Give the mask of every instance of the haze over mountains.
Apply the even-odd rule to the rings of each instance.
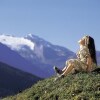
[[[62,68],[64,65],[66,60],[71,58],[75,58],[76,57],[74,52],[71,51],[66,48],[60,46],[54,45],[48,42],[43,39],[36,36],[32,34],[28,34],[27,36],[23,37],[16,37],[8,35],[0,35],[0,51],[1,49],[0,56],[0,61],[16,68],[21,70],[32,74],[42,78],[46,78],[52,76],[54,73],[53,68],[54,64],[55,66],[59,66],[59,68]],[[100,59],[100,52],[98,51],[97,53],[98,63],[100,62],[99,57]]]

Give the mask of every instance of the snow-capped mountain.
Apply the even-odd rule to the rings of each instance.
[[[19,49],[23,49],[25,45],[26,46],[28,47],[32,50],[34,50],[34,46],[35,44],[29,40],[22,37],[21,38],[15,37],[8,35],[1,35],[0,38],[0,42],[6,45],[12,49],[13,50],[17,50],[18,52]]]
[[[3,43],[1,44],[0,45],[0,51],[1,49],[0,56],[0,61],[1,61],[15,67],[15,66],[24,71],[26,71],[30,73],[34,74],[38,76],[44,77],[48,77],[52,75],[53,75],[54,71],[53,70],[53,66],[55,65],[60,67],[60,68],[64,66],[64,64],[67,59],[75,57],[75,54],[69,50],[63,47],[54,45],[46,41],[41,38],[38,37],[31,34],[29,34],[25,37],[17,37],[6,35],[0,35],[0,43]],[[6,59],[3,59],[4,58]],[[29,67],[30,66],[32,67]]]
[[[48,42],[43,39],[33,35],[34,34],[29,34],[24,38],[30,40],[36,44],[35,46],[36,54],[37,56],[38,54],[41,56],[39,57],[43,60],[40,60],[44,62],[43,63],[54,65],[54,64],[60,66],[62,66],[66,60],[67,58],[68,60],[71,56],[72,58],[75,57],[75,54],[71,51],[66,48],[60,46],[54,45],[49,42]],[[40,53],[42,54],[39,54],[39,51]],[[61,61],[62,59],[63,61],[64,62]],[[38,51],[37,49],[38,47]],[[59,62],[60,60],[60,64]]]
[[[13,66],[13,67],[21,70],[32,74],[40,77],[47,77],[44,75],[50,76],[50,74],[46,72],[38,67],[37,68],[37,64],[32,64],[28,61],[18,54],[18,52],[17,52],[13,50],[12,50],[6,46],[2,44],[0,44],[0,62],[2,62],[11,66]]]

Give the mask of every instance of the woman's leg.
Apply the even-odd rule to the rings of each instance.
[[[68,61],[66,61],[65,66],[62,70],[63,73],[67,68],[67,67],[70,62],[70,60]]]
[[[62,74],[61,75],[65,76],[70,73],[73,69],[74,68],[73,63],[69,63],[68,66],[67,68],[66,66],[66,68]]]
[[[62,70],[63,73],[65,71],[67,67],[65,66]]]
[[[62,78],[74,70],[74,63],[69,61],[68,61],[66,65],[63,70],[62,74],[59,74],[61,75],[56,78],[55,77],[55,81],[61,78]]]

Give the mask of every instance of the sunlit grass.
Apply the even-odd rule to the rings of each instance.
[[[79,74],[70,75],[66,76],[66,77],[56,81],[54,81],[55,77],[54,77],[40,81],[36,84],[34,85],[30,88],[26,90],[21,93],[17,94],[17,95],[5,98],[4,100],[99,100],[100,96],[100,74],[92,73],[77,73]]]

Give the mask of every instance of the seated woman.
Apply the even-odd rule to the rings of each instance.
[[[65,65],[64,69],[61,70],[56,67],[54,67],[54,71],[55,70],[58,75],[59,73],[59,77],[63,77],[69,74],[70,73],[74,73],[78,71],[78,72],[82,72],[82,71],[86,72],[90,72],[94,69],[97,64],[96,57],[95,46],[94,39],[92,37],[88,36],[84,36],[83,38],[78,41],[80,48],[80,49],[77,54],[77,59],[71,59],[67,61],[66,62],[66,67]]]

